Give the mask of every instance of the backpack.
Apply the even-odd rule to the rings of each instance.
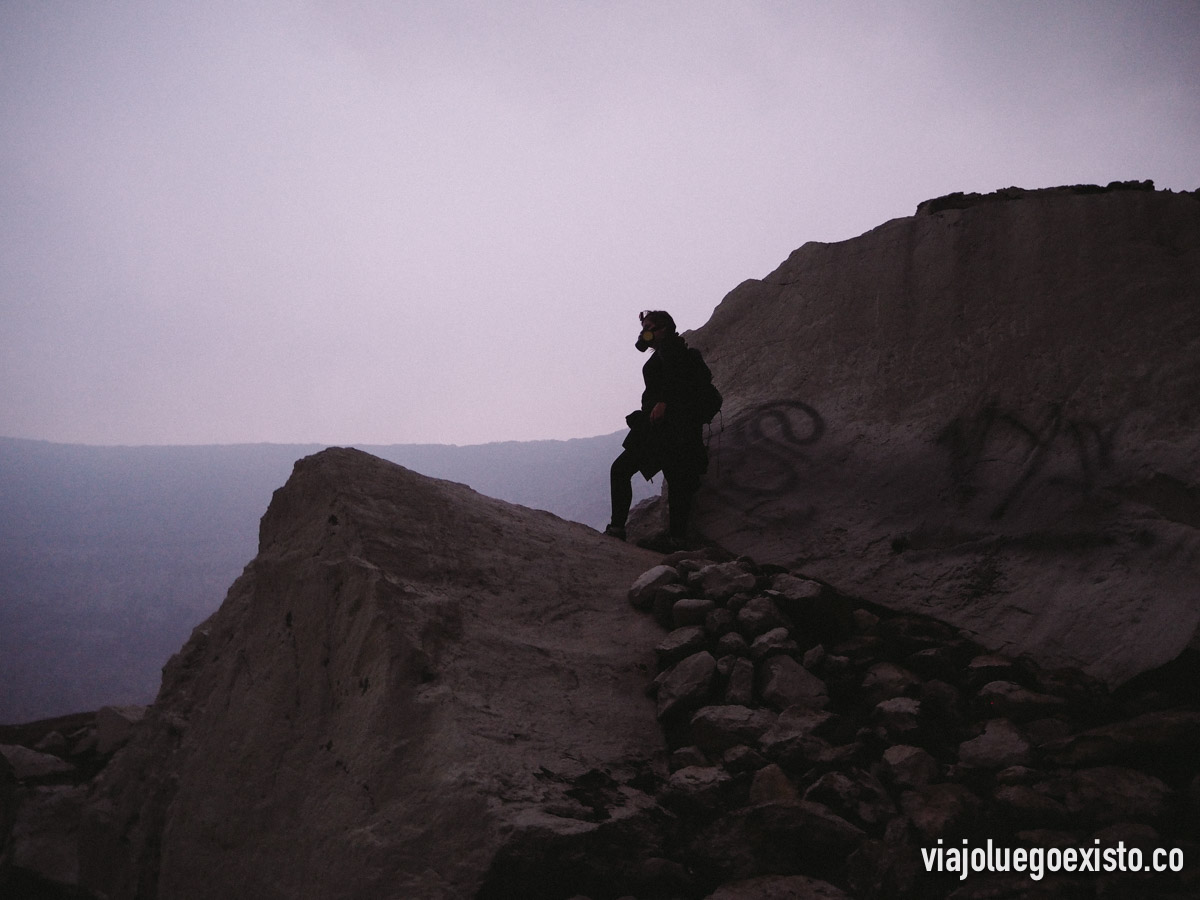
[[[701,391],[696,409],[703,424],[709,424],[720,411],[723,403],[723,398],[720,392],[712,382],[708,380]]]
[[[703,383],[696,397],[696,411],[704,425],[708,425],[721,411],[721,403],[725,403],[725,398],[713,383],[713,373],[708,371],[708,367],[697,349],[691,349],[691,354],[697,369],[697,374],[703,373]]]

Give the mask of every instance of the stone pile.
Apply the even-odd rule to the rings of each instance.
[[[631,588],[629,600],[671,630],[656,648],[659,671],[650,687],[670,750],[670,774],[656,797],[682,823],[672,859],[687,876],[674,896],[699,896],[724,883],[722,897],[854,897],[858,898],[1193,897],[1200,895],[1200,710],[1195,700],[1195,683],[1165,672],[1115,692],[1074,670],[1041,670],[1030,661],[992,654],[946,623],[854,602],[825,584],[744,558],[722,564],[683,554],[647,571]],[[1080,849],[1082,872],[1048,872],[1038,881],[1023,873],[925,873],[922,851],[985,847]],[[1182,871],[1149,874],[1087,870],[1136,862],[1135,849],[1149,866],[1155,849],[1178,851],[1170,858]],[[769,877],[774,879],[739,889],[730,883]],[[956,865],[943,851],[942,867]]]

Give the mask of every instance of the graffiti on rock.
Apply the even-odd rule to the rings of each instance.
[[[778,401],[754,407],[741,415],[715,435],[709,477],[710,488],[725,504],[763,525],[784,518],[791,521],[812,516],[812,510],[769,510],[770,503],[793,494],[799,489],[803,470],[808,462],[804,450],[819,442],[825,433],[825,423],[819,412],[808,404],[797,401]]]
[[[986,495],[991,503],[989,517],[998,521],[1037,483],[1068,487],[1086,494],[1094,490],[1102,473],[1113,465],[1116,436],[1120,424],[1105,426],[1088,419],[1074,417],[1060,404],[1053,404],[1040,415],[1010,411],[991,404],[972,414],[957,417],[938,434],[936,442],[947,449],[950,459],[950,472],[961,506]]]

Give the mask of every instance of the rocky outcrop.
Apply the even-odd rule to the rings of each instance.
[[[1113,685],[1176,657],[1195,638],[1200,615],[1195,573],[1200,565],[1200,420],[1195,400],[1200,388],[1200,195],[1157,191],[1137,184],[945,197],[850,241],[803,245],[769,276],[737,286],[688,340],[703,351],[727,400],[709,441],[712,463],[697,506],[697,527],[706,537],[733,551],[795,567],[895,609],[929,614],[970,632],[987,646],[1053,666],[1074,665]]]
[[[652,702],[643,695],[658,631],[651,621],[630,614],[624,590],[654,556],[557,517],[483,497],[460,485],[428,479],[355,450],[330,450],[300,461],[262,519],[259,553],[224,602],[165,668],[161,693],[123,751],[97,778],[81,827],[81,885],[109,897],[359,897],[448,898],[477,896],[504,849],[535,840],[588,843],[595,866],[603,866],[611,823],[642,817],[647,801],[633,785],[662,752]]]

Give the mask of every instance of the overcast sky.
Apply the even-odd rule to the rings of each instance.
[[[1200,189],[1200,4],[1197,0],[885,2],[584,2],[391,2],[363,0],[116,2],[0,0],[0,435],[97,444],[280,442],[361,443],[462,443],[590,436],[617,430],[638,399],[642,356],[633,349],[639,308],[668,308],[683,329],[699,327],[738,282],[767,275],[803,242],[848,240],[947,192],[1149,179],[1167,190]]]

